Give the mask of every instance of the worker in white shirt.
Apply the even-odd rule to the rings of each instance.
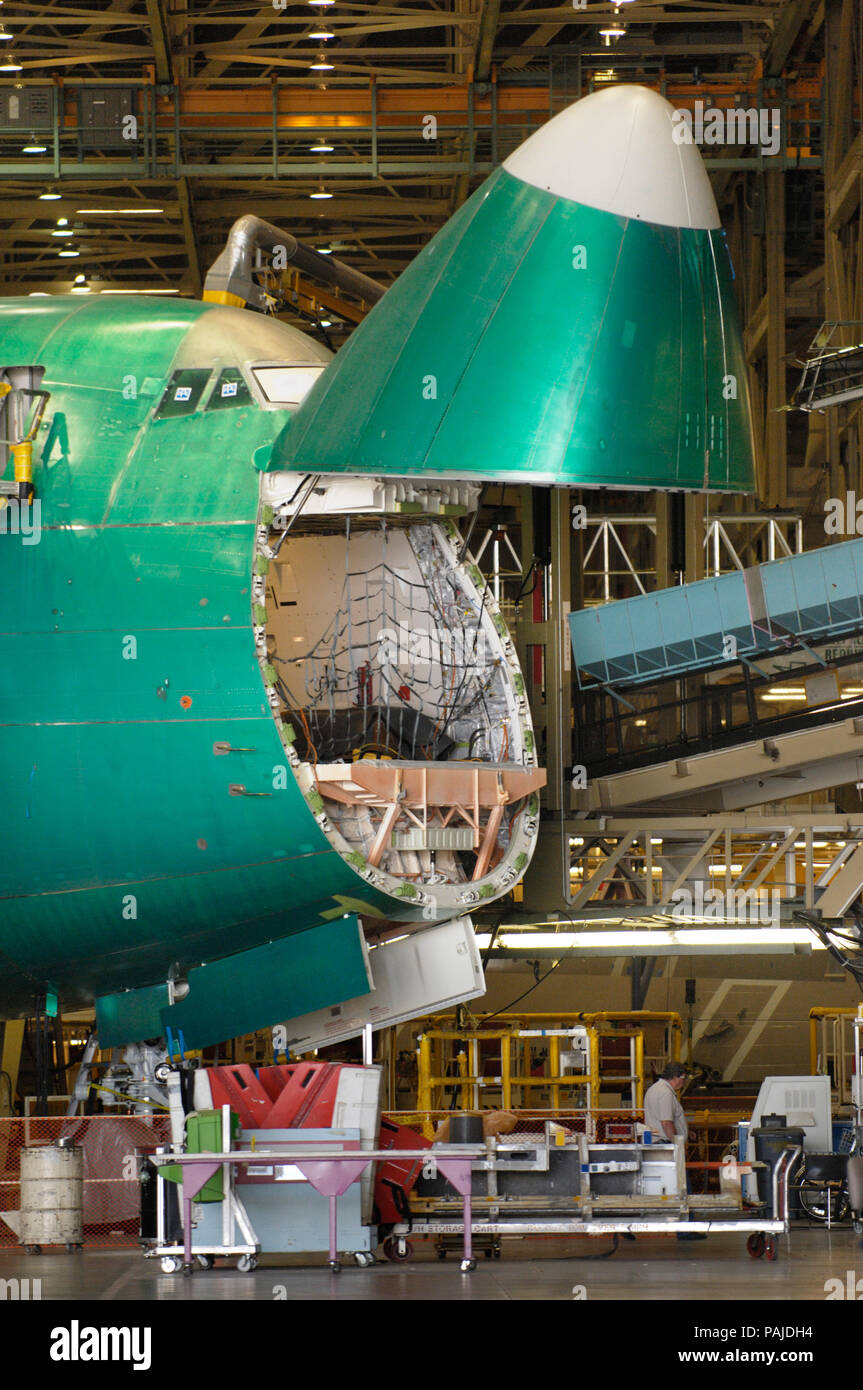
[[[650,1130],[655,1141],[673,1140],[679,1134],[685,1141],[688,1137],[688,1125],[678,1097],[688,1081],[688,1073],[685,1066],[679,1062],[669,1062],[659,1078],[644,1094],[644,1122],[646,1129]]]
[[[679,1097],[690,1077],[685,1066],[679,1062],[669,1062],[660,1077],[646,1092],[644,1098],[644,1121],[646,1129],[651,1131],[653,1139],[659,1142],[672,1141],[679,1135],[685,1142],[688,1137],[688,1126]],[[703,1233],[678,1231],[677,1239],[683,1241],[706,1239]],[[691,1186],[687,1178],[687,1193]]]

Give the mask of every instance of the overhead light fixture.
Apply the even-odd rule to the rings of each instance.
[[[71,293],[78,294],[89,293],[91,292],[90,287],[85,284],[81,284],[75,283],[71,289]]]
[[[325,52],[320,51],[314,63],[310,64],[310,70],[315,71],[324,71],[333,70],[334,65],[327,60]]]
[[[498,933],[494,940],[494,948],[522,952],[578,955],[585,953],[596,955],[671,955],[697,953],[732,954],[739,952],[793,953],[807,949],[825,949],[807,928],[737,927],[685,928],[676,929],[616,931],[552,932],[527,931]],[[478,949],[487,949],[492,941],[491,933],[477,933]]]
[[[322,140],[310,147],[310,151],[314,153],[326,153],[333,152],[334,147]]]
[[[332,247],[322,247],[318,249],[318,254],[326,256],[332,255],[333,251]]]
[[[57,218],[57,227],[63,227],[68,226],[68,218],[64,217]]]
[[[77,250],[68,248],[60,251],[58,255],[62,258],[67,258],[78,257],[81,253]]]
[[[171,295],[180,293],[179,289],[174,288],[130,289],[107,288],[100,291],[103,294],[146,294]]]
[[[307,37],[312,40],[326,41],[336,37],[332,31],[324,30],[318,30],[310,33]]]
[[[313,192],[309,195],[312,200],[322,200],[331,199],[334,195],[330,192],[326,191],[322,185],[321,185],[317,191]]]
[[[11,55],[9,55],[9,59],[6,63],[0,64],[0,72],[19,72],[23,70],[22,65],[14,61]]]
[[[35,136],[31,139],[31,143],[24,147],[22,151],[25,154],[38,154],[47,152],[47,146],[39,143],[38,143]]]
[[[60,200],[62,196],[60,193],[52,190],[46,190],[38,196],[41,201],[51,201]]]
[[[103,208],[97,207],[95,208],[82,208],[76,209],[76,214],[83,215],[154,215],[163,213],[165,208],[157,207],[149,207]]]
[[[624,36],[626,32],[625,28],[618,24],[612,23],[608,26],[599,30],[599,35],[609,40],[613,38],[617,39]]]
[[[335,2],[335,0],[308,0],[308,3],[312,6],[321,9],[332,6]]]
[[[75,234],[70,230],[56,230],[56,229],[51,232],[52,237],[59,238],[70,238]]]
[[[0,42],[13,41],[14,35],[5,29],[5,24],[0,27]]]

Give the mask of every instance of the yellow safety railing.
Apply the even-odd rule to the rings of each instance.
[[[591,1108],[599,1109],[602,1090],[613,1087],[630,1091],[630,1105],[642,1107],[645,1082],[645,1027],[652,1023],[664,1023],[666,1032],[661,1051],[650,1059],[661,1064],[680,1058],[683,1029],[680,1015],[673,1011],[633,1011],[504,1013],[469,1016],[469,1027],[456,1028],[456,1014],[433,1015],[423,1020],[418,1040],[418,1077],[417,1110],[433,1111],[447,1090],[457,1085],[461,1109],[480,1108],[480,1096],[498,1092],[501,1108],[510,1109],[515,1105],[527,1103],[537,1087],[548,1091],[551,1105],[559,1108],[565,1095],[580,1094],[572,1089],[583,1085],[589,1092]],[[589,1045],[589,1065],[585,1073],[562,1073],[560,1055],[569,1032],[580,1025],[586,1029]],[[620,1059],[612,1059],[618,1069],[609,1071],[601,1062],[601,1039],[611,1037],[630,1040],[629,1071],[622,1075],[619,1069]],[[493,1076],[481,1074],[479,1044],[492,1039],[500,1043],[500,1073]],[[548,1052],[541,1076],[531,1074],[531,1038],[541,1039]],[[486,1020],[498,1026],[483,1027]],[[522,1053],[520,1069],[516,1054]]]
[[[592,1098],[597,1057],[597,1038],[594,1030],[587,1030],[589,1043],[589,1068],[586,1072],[571,1073],[562,1071],[561,1044],[567,1041],[567,1031],[498,1029],[461,1030],[435,1028],[424,1031],[419,1037],[417,1110],[425,1112],[441,1109],[444,1090],[458,1088],[461,1110],[480,1109],[484,1093],[493,1092],[500,1097],[496,1104],[507,1110],[517,1103],[516,1092],[521,1091],[520,1102],[536,1088],[549,1091],[553,1108],[560,1108],[564,1095],[590,1092]],[[499,1043],[500,1070],[491,1075],[482,1074],[480,1043]],[[542,1075],[534,1075],[531,1069],[531,1038],[540,1038],[549,1048]]]

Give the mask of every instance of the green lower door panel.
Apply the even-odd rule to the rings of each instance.
[[[162,1035],[168,1027],[176,1037],[181,1031],[186,1050],[193,1050],[267,1027],[275,1018],[296,1016],[369,992],[371,983],[359,919],[351,913],[335,921],[189,971],[189,995],[173,1005],[167,1004],[166,985],[96,999],[97,1029],[101,1047],[112,1047]]]

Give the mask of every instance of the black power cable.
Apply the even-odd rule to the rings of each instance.
[[[840,966],[848,972],[863,994],[863,956],[856,960],[841,951],[830,938],[835,935],[842,936],[844,940],[852,940],[839,929],[828,928],[815,913],[800,909],[792,913],[794,920],[799,921],[816,934]]]
[[[545,974],[536,979],[531,986],[516,998],[483,1019],[485,1023],[503,1013],[507,1012],[515,1005],[530,994],[544,982],[571,954],[575,947],[571,946],[559,957]],[[500,921],[495,928],[489,945],[486,949],[486,958],[492,947],[493,942],[500,925]],[[571,925],[575,928],[575,922],[571,915],[564,910],[564,915],[568,918]]]

